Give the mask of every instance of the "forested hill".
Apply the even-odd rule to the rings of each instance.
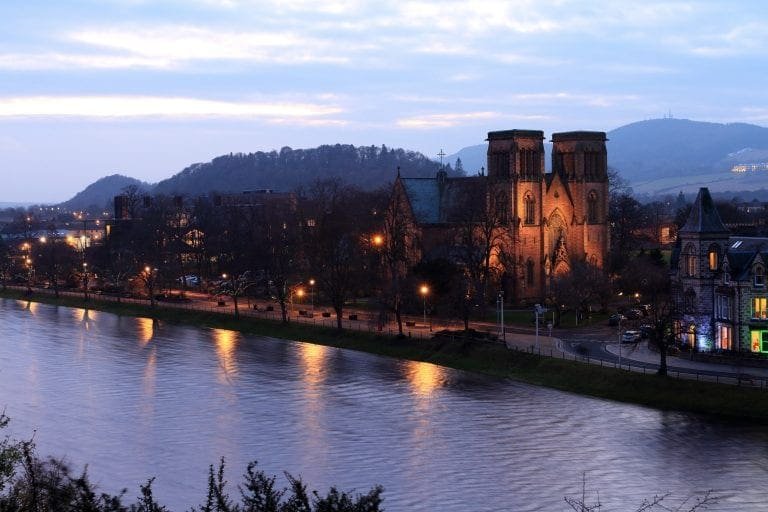
[[[112,198],[122,190],[130,186],[134,186],[141,190],[150,190],[152,186],[137,179],[117,174],[104,177],[96,181],[67,201],[58,205],[69,210],[78,210],[99,211],[109,208],[111,212],[111,204]]]
[[[439,165],[418,152],[374,146],[360,146],[336,144],[307,149],[292,149],[286,146],[279,151],[232,154],[218,157],[207,163],[193,164],[177,174],[158,183],[154,188],[153,193],[199,195],[210,191],[229,192],[240,192],[245,190],[268,189],[283,191],[293,190],[300,186],[307,186],[319,179],[338,177],[345,183],[368,189],[377,188],[393,181],[399,165],[403,176],[414,177],[432,177],[439,169]]]

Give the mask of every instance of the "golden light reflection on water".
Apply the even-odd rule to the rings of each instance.
[[[311,389],[322,383],[325,379],[325,365],[329,349],[328,347],[310,343],[302,343],[298,345],[299,349],[299,354],[303,371],[304,381]]]
[[[33,315],[35,315],[38,311],[39,307],[39,303],[30,301],[26,303],[26,309]]]
[[[445,381],[446,373],[444,368],[433,364],[415,361],[404,361],[404,368],[406,375],[413,393],[420,396],[430,396],[434,390],[442,386]]]
[[[147,318],[136,318],[137,326],[137,331],[140,347],[145,347],[153,338],[154,334],[155,320]]]
[[[236,359],[236,347],[239,337],[239,333],[230,330],[218,329],[212,329],[216,351],[220,367],[219,382],[232,384],[231,379],[238,376],[238,367]]]

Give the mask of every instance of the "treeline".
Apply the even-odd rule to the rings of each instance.
[[[224,192],[239,192],[243,190],[270,189],[285,191],[307,186],[315,181],[334,178],[339,179],[342,183],[370,191],[394,181],[398,166],[406,177],[433,177],[441,165],[417,152],[380,146],[357,146],[345,144],[335,144],[306,149],[293,149],[285,146],[279,151],[231,154],[218,157],[209,162],[191,165],[171,178],[159,182],[153,190],[155,194],[177,194],[200,195],[212,190]]]
[[[86,470],[77,473],[65,462],[59,459],[39,457],[32,441],[15,441],[6,437],[0,443],[0,510],[8,512],[43,512],[66,511],[95,512],[169,512],[155,497],[153,490],[154,477],[139,487],[139,496],[133,502],[127,498],[127,488],[116,494],[105,493],[92,483]],[[365,494],[354,494],[341,491],[334,487],[324,494],[309,490],[301,478],[284,473],[289,487],[283,488],[278,486],[276,477],[259,470],[255,462],[249,464],[233,495],[225,478],[225,466],[223,458],[217,467],[209,466],[207,493],[199,505],[191,507],[190,512],[380,512],[383,488],[378,485]],[[9,420],[4,413],[0,415],[0,428],[6,427]]]

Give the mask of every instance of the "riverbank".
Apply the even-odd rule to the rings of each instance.
[[[0,297],[38,302],[70,307],[93,309],[126,316],[150,317],[161,321],[206,327],[234,330],[247,334],[302,341],[355,350],[396,358],[427,362],[462,370],[515,379],[534,384],[591,396],[644,405],[666,410],[676,410],[768,423],[768,392],[757,389],[673,379],[624,371],[577,362],[545,357],[509,350],[501,344],[472,342],[461,339],[403,339],[375,333],[347,330],[340,332],[333,328],[295,323],[283,324],[276,321],[248,317],[237,319],[228,314],[174,309],[160,306],[153,309],[143,305],[84,300],[73,297],[57,298],[40,294],[28,296],[22,291],[7,290],[0,292]]]

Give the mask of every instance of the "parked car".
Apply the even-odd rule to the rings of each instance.
[[[653,326],[649,324],[644,324],[639,327],[642,339],[649,338],[653,330]]]
[[[190,287],[199,286],[200,282],[200,277],[193,275],[184,275],[186,276],[179,277],[178,280],[179,283],[183,283]]]
[[[620,322],[622,322],[627,319],[626,318],[625,316],[619,313],[615,313],[617,314],[612,314],[609,318],[609,326],[618,326]]]
[[[641,332],[634,330],[626,330],[622,335],[621,339],[621,343],[634,343],[640,341],[641,337]]]

